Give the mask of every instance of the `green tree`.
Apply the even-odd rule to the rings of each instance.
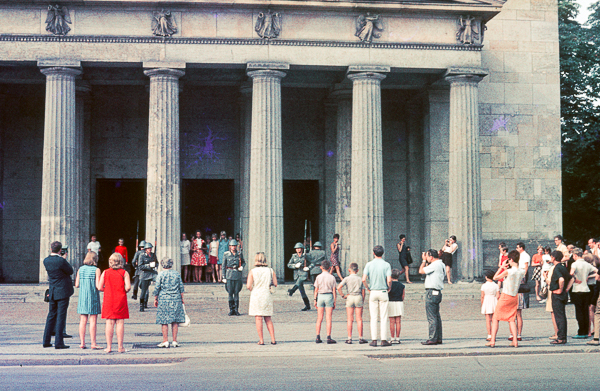
[[[600,118],[599,114],[600,92],[599,52],[600,34],[600,1],[594,4],[594,11],[590,17],[587,26],[580,25],[575,19],[579,12],[577,4],[572,0],[559,0],[560,69],[561,73],[562,166],[563,182],[563,225],[564,235],[568,242],[584,246],[588,238],[600,236],[600,219],[598,215],[600,208]]]

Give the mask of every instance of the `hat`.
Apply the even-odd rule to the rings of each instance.
[[[304,249],[304,245],[302,243],[298,242],[294,247],[296,249],[300,248],[303,249]]]
[[[143,239],[139,244],[138,247],[144,248],[146,243]]]
[[[229,246],[238,246],[238,242],[234,239],[233,239],[229,242]]]
[[[321,242],[318,241],[314,243],[313,247],[323,247],[321,243]]]
[[[149,249],[153,248],[152,244],[148,242],[146,242],[144,246],[144,249]]]

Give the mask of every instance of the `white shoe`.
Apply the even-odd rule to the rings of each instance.
[[[170,347],[169,346],[169,342],[167,341],[165,342],[163,342],[157,345],[157,347],[166,348]]]
[[[174,348],[179,347],[180,345],[177,341],[173,341],[171,344]]]

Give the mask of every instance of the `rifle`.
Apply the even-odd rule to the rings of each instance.
[[[304,242],[303,240],[304,248],[303,255],[307,254],[306,253],[307,237],[307,221],[305,218],[304,235]]]
[[[139,232],[139,220],[137,220],[136,237],[136,242],[135,249],[136,253],[138,251],[139,243],[139,238],[138,240]]]
[[[154,254],[156,254],[157,246],[157,230],[155,227],[155,234],[154,249]]]
[[[312,225],[310,221],[309,222],[309,232],[310,248],[312,251]]]

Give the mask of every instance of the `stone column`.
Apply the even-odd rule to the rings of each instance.
[[[252,100],[251,149],[250,164],[249,225],[248,237],[246,238],[248,263],[252,264],[255,252],[264,252],[269,263],[275,271],[278,278],[283,280],[285,263],[284,257],[283,190],[282,165],[281,91],[281,79],[286,76],[284,72],[271,69],[248,70],[248,76],[252,78],[253,85]]]
[[[89,85],[85,84],[81,84],[76,86],[76,134],[75,165],[76,169],[75,174],[76,191],[77,197],[75,205],[76,236],[74,239],[74,243],[70,244],[70,250],[77,268],[81,266],[86,253],[87,241],[89,233],[89,212],[90,204],[89,183],[86,187],[86,184],[89,180],[89,163],[84,165],[84,150],[89,152],[89,148],[85,148],[85,117],[86,101],[88,97],[90,89]],[[85,155],[90,155],[86,151]]]
[[[423,186],[424,165],[423,164],[423,122],[421,106],[417,103],[413,102],[407,104],[405,117],[407,122],[408,146],[407,182],[408,192],[407,208],[408,212],[408,226],[407,241],[410,245],[413,258],[417,256],[423,251],[428,250],[424,248],[423,239],[423,233],[424,219],[423,208],[424,202],[422,190]],[[415,261],[411,267],[418,269],[420,263]]]
[[[62,64],[39,62],[40,70],[46,77],[45,120],[44,129],[43,165],[42,189],[40,255],[39,283],[48,282],[48,277],[42,260],[49,255],[51,242],[58,241],[71,247],[74,243],[77,236],[76,221],[77,204],[76,161],[77,138],[76,131],[76,104],[75,79],[81,72],[79,63],[73,63],[66,66]],[[74,264],[74,254],[70,253],[68,261]]]
[[[384,211],[383,188],[382,145],[381,94],[380,82],[387,76],[377,72],[385,71],[389,72],[389,68],[373,67],[375,71],[365,67],[351,67],[350,71],[356,69],[358,73],[352,73],[347,76],[353,83],[352,112],[352,151],[351,174],[351,203],[350,247],[352,261],[357,262],[361,270],[367,262],[373,258],[372,249],[375,245],[384,245]]]
[[[350,248],[351,238],[350,234],[351,216],[351,174],[352,152],[352,85],[337,86],[332,95],[337,100],[337,121],[336,144],[336,196],[335,219],[335,231],[340,234],[340,263],[343,271],[346,271],[350,260]]]
[[[486,73],[479,69],[449,69],[444,78],[450,83],[449,160],[449,175],[452,179],[449,186],[449,234],[457,237],[459,249],[455,259],[455,275],[460,279],[470,281],[482,275],[483,263],[481,217],[481,200],[480,179],[478,97],[478,83],[485,77]]]
[[[143,72],[150,77],[148,156],[146,213],[146,229],[145,240],[152,243],[156,240],[157,244],[156,253],[159,262],[164,257],[172,258],[174,270],[180,270],[180,251],[179,247],[181,227],[180,218],[180,167],[179,116],[179,78],[184,75],[184,71],[175,68],[185,68],[185,64],[179,64],[175,67],[160,67],[161,64],[143,65],[148,69]]]
[[[4,174],[4,150],[3,145],[4,131],[4,127],[0,127],[0,283],[4,282],[3,272],[4,248],[5,243],[3,233],[3,212],[5,205],[3,190],[4,186],[3,182]],[[4,103],[8,101],[8,95],[0,94],[0,107],[6,107]],[[0,123],[5,124],[5,115],[6,115],[4,110],[0,110]]]
[[[240,141],[240,205],[239,209],[240,213],[239,218],[240,231],[241,237],[245,248],[247,246],[249,215],[250,166],[251,146],[252,116],[252,84],[242,86],[241,91],[241,96],[239,101],[240,105]],[[244,256],[248,257],[248,252],[244,249]]]

